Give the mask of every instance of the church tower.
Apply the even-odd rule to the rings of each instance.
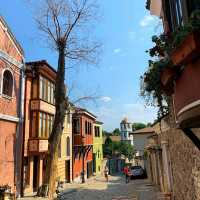
[[[129,119],[125,118],[121,121],[120,125],[120,129],[121,139],[122,142],[128,142],[133,145],[133,136],[129,133],[132,133],[132,123],[128,122],[128,120]]]

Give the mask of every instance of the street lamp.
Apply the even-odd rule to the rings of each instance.
[[[82,172],[81,173],[82,183],[85,183],[85,172],[84,165],[85,151],[85,146],[84,146],[86,139],[86,137],[82,135],[81,138],[81,144],[82,158]]]

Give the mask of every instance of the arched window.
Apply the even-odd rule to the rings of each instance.
[[[13,77],[12,73],[8,70],[5,70],[3,74],[3,81],[2,92],[4,95],[12,97],[13,87]]]
[[[67,137],[66,146],[67,144],[66,149],[67,147],[67,153],[66,151],[67,156],[70,156],[70,139],[71,138]]]

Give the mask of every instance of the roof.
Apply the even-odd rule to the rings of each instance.
[[[24,55],[24,53],[23,49],[20,44],[15,37],[10,28],[2,16],[0,14],[0,21],[6,28],[7,26],[7,30],[14,42],[21,54]]]
[[[50,69],[56,73],[58,72],[45,60],[37,60],[39,61],[26,62],[26,65],[39,66],[43,65],[47,65]]]
[[[121,136],[114,136],[110,135],[108,136],[104,136],[103,138],[104,144],[105,142],[108,137],[113,141],[117,142],[121,141]]]
[[[103,123],[104,122],[96,121],[94,122],[97,124],[102,125]]]
[[[151,127],[148,127],[134,131],[131,133],[129,134],[145,134],[154,133],[154,129]]]
[[[87,110],[83,108],[78,107],[74,107],[75,111],[75,113],[85,113],[93,118],[97,119],[95,118],[98,118],[93,114]]]

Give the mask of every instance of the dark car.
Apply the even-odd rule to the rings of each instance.
[[[146,173],[144,169],[140,166],[132,166],[131,169],[131,178],[146,178]]]

